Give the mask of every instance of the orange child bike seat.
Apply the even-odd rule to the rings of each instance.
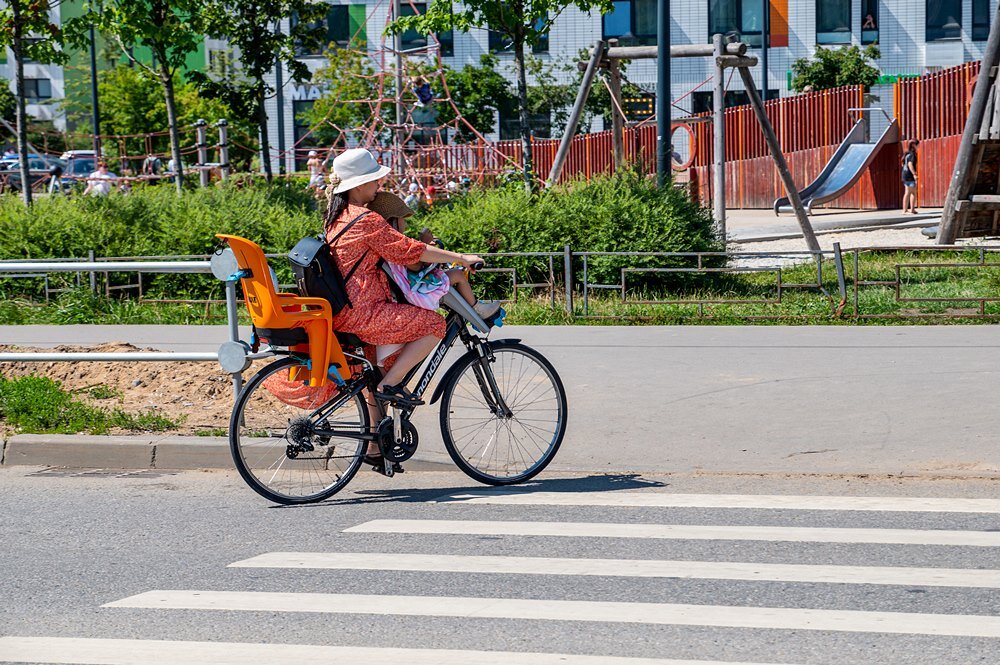
[[[228,243],[234,254],[241,271],[249,271],[240,280],[249,314],[261,338],[266,340],[273,346],[289,346],[296,350],[307,350],[309,358],[308,383],[310,387],[323,387],[327,382],[329,369],[332,364],[345,381],[350,375],[347,361],[332,329],[332,315],[329,302],[324,299],[277,292],[265,255],[257,244],[242,237],[218,234],[215,236]],[[302,368],[293,368],[290,372],[289,380],[306,380]]]

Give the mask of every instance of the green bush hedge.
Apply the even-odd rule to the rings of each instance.
[[[90,197],[42,197],[29,209],[15,196],[0,196],[0,259],[85,258],[91,249],[100,257],[210,254],[218,245],[215,233],[237,234],[257,241],[267,253],[285,253],[304,235],[319,232],[321,218],[317,203],[300,183],[264,184],[242,180],[224,186],[188,191],[179,197],[170,185],[143,187],[126,196]],[[569,244],[574,251],[626,251],[637,252],[700,251],[716,249],[709,213],[689,200],[685,192],[673,187],[660,190],[646,177],[628,171],[610,178],[575,183],[539,194],[528,194],[518,185],[469,193],[416,217],[409,227],[414,234],[427,225],[453,250],[471,252],[555,252]],[[219,283],[197,276],[160,275],[143,280],[148,293],[153,296],[194,297],[219,296]],[[590,262],[593,279],[618,281],[622,265],[680,265],[662,260],[601,258]],[[519,281],[547,279],[547,261],[505,260],[495,264],[517,268]],[[40,287],[36,281],[0,284],[0,295],[39,295]],[[636,285],[665,285],[670,281],[652,273],[636,277]],[[481,276],[477,282],[484,287],[493,281],[500,290],[504,276]],[[290,278],[284,261],[274,262],[282,282]],[[562,260],[556,260],[556,272],[561,277]]]
[[[722,248],[713,236],[711,214],[692,201],[684,190],[674,187],[659,189],[652,180],[631,170],[613,176],[575,183],[538,194],[527,194],[519,184],[498,189],[471,192],[414,219],[411,228],[429,227],[451,249],[470,252],[559,252],[568,244],[575,252],[667,252],[712,251]],[[659,259],[596,257],[590,260],[591,278],[617,283],[620,278],[620,268],[626,266],[677,266],[682,262]],[[539,261],[502,262],[518,264],[519,280],[523,270],[529,279],[544,279]],[[661,277],[637,281],[657,286],[670,281]],[[561,274],[561,261],[556,261],[556,273]]]
[[[27,208],[14,196],[0,196],[0,259],[86,257],[89,249],[101,256],[209,254],[218,246],[215,233],[230,233],[255,239],[268,252],[288,250],[304,233],[317,231],[320,223],[314,199],[302,188],[276,184],[271,186],[215,187],[194,190],[178,196],[172,187],[165,185],[138,188],[128,196],[88,197],[39,197],[31,208]]]

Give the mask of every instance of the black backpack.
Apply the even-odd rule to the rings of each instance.
[[[367,255],[367,249],[346,275],[342,275],[331,252],[331,246],[358,221],[368,214],[366,211],[351,221],[327,243],[322,235],[302,238],[288,254],[300,295],[324,298],[330,302],[333,315],[338,314],[345,306],[352,307],[346,288],[346,284]]]

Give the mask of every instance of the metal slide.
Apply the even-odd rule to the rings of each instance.
[[[876,142],[868,141],[868,118],[860,117],[850,132],[840,145],[834,155],[815,180],[799,193],[806,212],[811,213],[812,206],[834,199],[848,192],[859,179],[884,145],[899,142],[899,132],[897,120],[893,119]],[[783,212],[794,212],[787,196],[775,199],[774,210],[776,214]]]

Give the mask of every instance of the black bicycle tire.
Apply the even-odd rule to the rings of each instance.
[[[232,411],[229,426],[229,442],[231,455],[238,471],[243,479],[256,493],[273,502],[285,505],[293,505],[319,502],[332,496],[344,488],[352,480],[363,464],[363,456],[359,456],[340,477],[337,483],[318,492],[304,497],[290,497],[273,492],[259,481],[247,467],[240,452],[238,440],[239,420],[247,401],[261,383],[274,373],[300,363],[292,358],[283,358],[264,367],[247,382],[241,391]],[[359,416],[366,429],[370,429],[369,414],[362,398],[357,394],[354,399],[359,405]]]
[[[564,437],[568,420],[568,405],[565,390],[560,377],[552,364],[539,351],[518,342],[500,340],[488,343],[493,351],[515,349],[537,361],[546,371],[553,381],[553,386],[559,398],[562,417],[558,433],[553,444],[546,452],[541,459],[525,472],[516,476],[504,478],[488,475],[471,466],[460,453],[457,448],[448,427],[448,417],[451,400],[458,382],[464,373],[473,362],[478,362],[480,356],[475,352],[469,352],[457,360],[447,385],[443,388],[439,418],[442,437],[445,447],[454,463],[467,475],[480,483],[497,486],[519,484],[532,479],[546,468],[558,452]]]

